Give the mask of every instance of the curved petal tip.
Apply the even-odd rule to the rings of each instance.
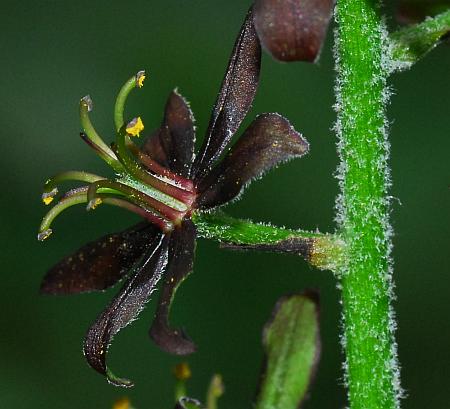
[[[121,378],[114,375],[109,368],[106,368],[106,372],[105,374],[108,382],[113,385],[116,386],[122,387],[129,388],[134,386],[134,383],[130,380],[125,378]]]
[[[159,320],[155,320],[150,329],[149,334],[151,338],[160,348],[166,352],[177,355],[187,355],[195,352],[197,348],[194,342],[189,337],[183,329],[170,329]]]

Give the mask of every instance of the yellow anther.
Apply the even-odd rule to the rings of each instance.
[[[54,188],[50,191],[44,192],[41,197],[43,202],[45,205],[49,205],[51,203],[58,192],[58,188]]]
[[[130,407],[130,401],[127,397],[123,397],[118,399],[114,402],[112,409],[129,409]]]
[[[142,132],[144,128],[144,125],[140,117],[136,117],[138,118],[135,118],[127,124],[126,129],[126,131],[129,135],[134,136],[139,136],[140,132]]]
[[[136,83],[139,88],[143,87],[143,84],[146,77],[145,72],[146,71],[139,71],[136,75]]]
[[[178,364],[174,367],[174,374],[177,379],[183,381],[189,379],[191,376],[191,371],[189,365],[185,362]]]
[[[45,205],[49,205],[54,199],[54,197],[52,196],[48,196],[44,197],[43,195],[42,200]]]

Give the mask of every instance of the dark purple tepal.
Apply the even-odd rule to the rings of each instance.
[[[334,6],[335,0],[255,0],[254,10],[256,31],[264,47],[275,59],[288,62],[293,61],[300,61],[315,62],[319,57]]]

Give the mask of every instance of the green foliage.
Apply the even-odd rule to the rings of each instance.
[[[390,39],[390,67],[391,71],[399,71],[408,69],[438,45],[450,32],[450,10],[448,10],[432,18],[428,18],[422,22],[405,28],[391,34]]]
[[[256,409],[297,409],[306,396],[308,387],[315,372],[320,353],[319,316],[317,295],[312,293],[284,297],[278,301],[270,321],[266,324],[263,334],[263,343],[265,354],[265,366],[261,382],[259,394],[256,405]]]

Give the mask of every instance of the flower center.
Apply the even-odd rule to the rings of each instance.
[[[146,75],[142,70],[125,83],[117,96],[114,113],[116,132],[116,142],[110,145],[106,144],[96,131],[90,120],[89,115],[93,105],[89,95],[80,100],[80,118],[84,131],[79,135],[114,170],[117,176],[114,181],[94,174],[81,171],[70,171],[61,173],[48,180],[45,185],[42,200],[47,205],[51,203],[58,192],[57,185],[67,180],[87,182],[88,185],[69,190],[45,216],[41,223],[38,239],[43,240],[52,233],[51,225],[56,216],[64,210],[76,204],[87,203],[87,210],[92,210],[102,203],[118,206],[134,212],[160,228],[163,232],[168,232],[181,223],[184,217],[189,216],[196,198],[196,190],[193,182],[162,166],[141,150],[130,138],[138,136],[144,128],[141,118],[137,117],[125,124],[123,117],[124,105],[128,95],[135,87],[142,87]]]

